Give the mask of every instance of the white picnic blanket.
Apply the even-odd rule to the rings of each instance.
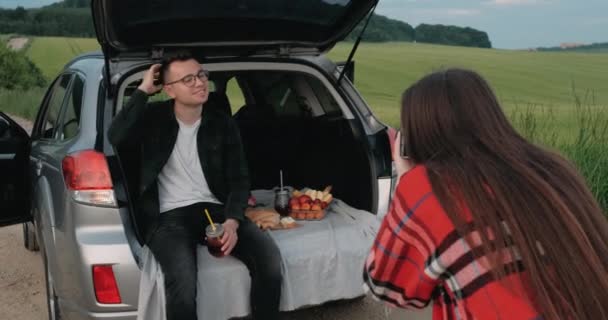
[[[286,230],[268,231],[279,247],[282,257],[283,282],[280,309],[287,311],[335,300],[355,298],[366,293],[362,278],[363,266],[379,225],[379,220],[368,212],[353,208],[336,198],[329,207],[325,218],[320,221],[299,221],[299,228]],[[198,269],[197,308],[198,318],[208,320],[222,320],[234,317],[243,317],[250,313],[249,297],[251,280],[247,269],[243,263],[233,257],[216,258],[210,255],[205,247],[200,246],[198,250]],[[139,295],[138,320],[165,320],[165,297],[162,271],[148,248],[144,246],[141,258],[142,270]],[[272,206],[273,190],[261,190],[252,192],[259,202]]]

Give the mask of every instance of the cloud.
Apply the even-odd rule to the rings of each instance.
[[[450,16],[468,16],[477,15],[481,13],[481,11],[477,9],[461,9],[451,8],[449,9],[444,9],[443,15],[444,14]]]
[[[608,24],[608,18],[604,17],[599,17],[601,18],[593,18],[585,19],[582,23],[583,25],[588,26],[599,26]]]
[[[486,5],[503,6],[514,6],[529,5],[533,5],[546,4],[551,2],[548,0],[491,0],[489,1],[485,1],[482,3]]]
[[[433,9],[413,9],[414,13],[418,15],[426,15],[439,16],[448,17],[469,16],[473,16],[481,14],[481,10],[476,9],[458,8],[435,8]]]

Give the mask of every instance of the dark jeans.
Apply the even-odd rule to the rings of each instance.
[[[204,236],[204,228],[209,224],[203,213],[206,207],[212,215],[214,222],[224,222],[223,213],[223,207],[216,204],[204,203],[198,203],[192,205],[172,210],[161,214],[159,226],[147,245],[150,249],[159,263],[163,272],[165,281],[167,320],[197,320],[196,305],[197,265],[196,246],[201,243]],[[251,297],[252,318],[268,320],[278,319],[278,313],[281,291],[282,278],[280,253],[277,246],[269,235],[263,232],[252,222],[247,219],[240,224],[237,232],[238,240],[232,254],[246,265],[252,278]]]

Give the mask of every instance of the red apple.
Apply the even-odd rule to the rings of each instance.
[[[309,203],[312,201],[311,197],[307,195],[303,195],[298,198],[298,199],[300,203],[300,204]]]
[[[299,206],[300,203],[298,199],[296,198],[291,198],[289,201],[289,205],[292,206],[296,204]]]
[[[311,206],[311,210],[315,211],[319,211],[322,210],[321,205],[319,204],[314,204]]]
[[[328,203],[324,201],[322,201],[321,204],[321,208],[324,209],[328,206]]]
[[[306,203],[301,204],[301,210],[309,210],[311,209],[311,205],[309,203],[305,202]]]
[[[300,210],[301,208],[301,204],[300,206],[299,202],[295,202],[297,203],[290,204],[291,211],[292,210]]]

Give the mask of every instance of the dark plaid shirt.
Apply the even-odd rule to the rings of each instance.
[[[417,166],[403,175],[398,184],[393,201],[379,231],[366,263],[364,274],[365,281],[375,297],[397,307],[418,309],[424,308],[433,300],[433,320],[446,319],[541,319],[527,297],[525,285],[527,275],[520,267],[518,272],[509,274],[503,282],[495,281],[487,267],[488,263],[484,258],[475,259],[470,246],[456,231],[454,225],[442,208],[432,191],[425,166]],[[478,232],[473,229],[468,235],[477,249],[481,244]],[[518,256],[505,263],[520,264]]]
[[[146,242],[154,231],[160,216],[158,194],[158,176],[169,158],[176,143],[179,127],[174,111],[174,100],[148,103],[148,95],[140,90],[135,90],[126,106],[115,116],[108,131],[108,139],[118,150],[120,155],[139,158],[133,170],[139,170],[138,189],[134,194],[136,223],[140,233]],[[237,124],[229,115],[204,104],[202,112],[200,129],[197,134],[197,145],[201,166],[206,180],[213,195],[224,204],[224,217],[243,221],[249,195],[250,184],[247,164]]]

